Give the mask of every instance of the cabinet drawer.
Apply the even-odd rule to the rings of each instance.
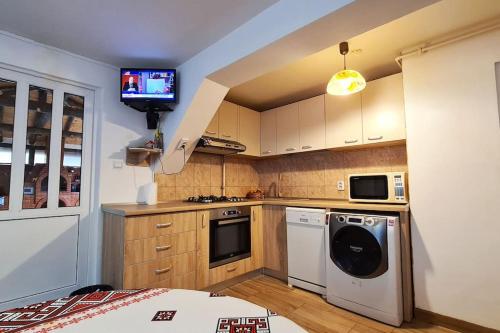
[[[172,234],[177,233],[196,230],[196,212],[185,212],[181,213],[160,214],[146,216],[130,217],[125,220],[125,240],[141,239]]]
[[[168,283],[173,284],[180,284],[183,277],[195,272],[196,266],[196,260],[195,251],[185,253],[173,256],[131,265],[125,267],[124,274],[124,289],[149,288],[161,285],[166,286]]]
[[[182,233],[142,239],[129,240],[125,242],[125,249],[124,254],[125,266],[151,260],[155,260],[160,258],[167,257],[187,252],[194,251],[196,247],[196,231],[190,231]]]
[[[170,257],[127,266],[124,271],[124,281],[123,285],[124,289],[130,289],[149,288],[159,283],[164,280],[168,280],[172,278],[173,264],[172,256]]]
[[[209,274],[210,284],[213,285],[238,276],[243,274],[247,272],[247,268],[251,266],[251,258],[248,258],[231,263],[214,268],[209,270]]]

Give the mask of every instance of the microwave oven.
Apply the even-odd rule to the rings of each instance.
[[[393,203],[398,203],[403,204],[408,203],[407,187],[406,176],[405,172],[385,172],[383,173],[351,174],[348,176],[349,184],[349,201],[354,202]]]

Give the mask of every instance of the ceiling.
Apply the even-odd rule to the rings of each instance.
[[[402,71],[394,60],[402,50],[424,43],[444,35],[485,22],[500,19],[500,0],[444,0],[348,40],[351,52],[347,57],[347,67],[360,71],[368,81]],[[343,67],[343,59],[339,53],[338,44],[274,71],[232,88],[225,99],[256,110],[262,111],[325,93],[327,83],[333,74]]]
[[[223,37],[277,1],[278,0],[211,0],[207,1],[193,0],[68,0],[6,0],[0,2],[0,29],[49,45],[116,66],[144,67],[165,66],[174,67],[182,63]]]

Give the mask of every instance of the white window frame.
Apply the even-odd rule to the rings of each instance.
[[[88,215],[90,208],[91,180],[92,174],[92,134],[94,113],[95,91],[82,87],[47,78],[0,67],[0,78],[16,82],[16,93],[13,142],[9,200],[9,210],[0,211],[0,221],[24,218],[30,218],[71,215]],[[30,85],[53,90],[52,116],[50,146],[49,167],[49,180],[47,198],[47,208],[22,209],[25,161],[29,89]],[[84,109],[80,198],[80,205],[76,207],[58,207],[59,199],[59,191],[61,151],[63,106],[64,92],[84,97]]]

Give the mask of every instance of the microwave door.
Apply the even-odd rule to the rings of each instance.
[[[355,176],[351,177],[349,182],[350,188],[350,195],[351,199],[376,200],[386,200],[389,198],[388,183],[388,177],[385,175],[373,175],[371,176]]]

